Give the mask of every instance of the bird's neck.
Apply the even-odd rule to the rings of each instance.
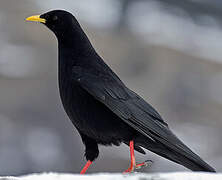
[[[86,35],[82,30],[83,29],[70,29],[66,31],[63,35],[57,36],[58,42],[59,63],[59,79],[60,85],[61,85],[70,80],[67,76],[67,75],[71,77],[72,71],[73,66],[80,66],[84,64],[89,64],[87,63],[91,62],[93,57],[97,57],[97,54]]]
[[[96,52],[92,46],[88,38],[83,31],[79,31],[81,32],[68,32],[66,33],[62,36],[57,36],[58,41],[59,65],[58,63],[59,71],[59,84],[61,85],[65,85],[69,83],[67,82],[72,80],[71,79],[72,70],[73,66],[81,65],[86,63],[86,61],[90,61],[97,53]]]
[[[66,52],[62,52],[64,51],[68,51],[67,52],[72,54],[72,56],[76,56],[78,57],[95,54],[95,51],[90,42],[87,36],[83,31],[81,28],[79,29],[68,29],[66,33],[65,31],[64,33],[57,36],[59,47],[59,51],[62,51],[61,54]]]

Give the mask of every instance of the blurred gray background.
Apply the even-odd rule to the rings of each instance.
[[[65,114],[59,98],[57,80],[57,42],[55,37],[47,28],[40,24],[24,22],[24,18],[31,15],[40,14],[53,9],[64,9],[73,13],[80,22],[95,47],[99,53],[129,87],[143,97],[157,109],[170,126],[173,131],[191,148],[218,171],[222,171],[222,140],[222,57],[222,4],[221,0],[86,0],[68,0],[64,1],[56,0],[0,0],[0,175],[20,175],[35,172],[50,171],[79,173],[85,162],[84,155],[84,147],[78,134]],[[118,147],[100,147],[100,156],[91,167],[88,172],[121,172],[129,167],[129,148],[124,145]],[[184,168],[147,151],[147,155],[136,154],[137,161],[141,162],[148,159],[155,161],[152,165],[142,170],[150,172],[189,171]]]

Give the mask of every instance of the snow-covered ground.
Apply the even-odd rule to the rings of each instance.
[[[84,175],[72,174],[60,174],[54,173],[34,174],[25,176],[17,177],[1,177],[0,180],[52,180],[94,180],[92,179],[99,180],[120,180],[124,179],[125,180],[127,177],[127,180],[221,180],[222,178],[222,174],[220,173],[217,174],[213,173],[203,173],[183,172],[179,172],[175,173],[167,173],[145,174],[141,173],[125,174],[111,174],[107,173],[93,174]]]

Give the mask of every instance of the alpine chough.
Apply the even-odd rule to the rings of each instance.
[[[134,149],[140,153],[145,154],[144,148],[174,162],[184,166],[189,169],[195,171],[202,171],[215,172],[215,170],[192,151],[172,133],[167,124],[155,109],[142,98],[127,87],[102,59],[95,50],[76,19],[71,13],[61,10],[54,10],[41,15],[28,17],[26,20],[31,21],[36,21],[46,25],[56,36],[58,41],[58,72],[60,97],[65,110],[68,116],[78,131],[85,146],[85,156],[88,161],[81,172],[83,175],[91,164],[99,155],[98,145],[114,145],[118,146],[122,142],[130,146],[131,164],[129,168],[124,172],[131,172],[136,168],[146,165],[146,162],[140,164],[136,164],[134,153]]]

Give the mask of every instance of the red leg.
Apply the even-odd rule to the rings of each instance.
[[[139,164],[136,164],[134,152],[134,141],[132,140],[129,145],[130,145],[130,151],[131,163],[129,168],[125,171],[123,172],[125,173],[129,173],[134,171],[134,169],[140,169],[141,167],[148,166],[148,162],[152,162],[153,161],[149,160]]]
[[[134,152],[134,141],[130,141],[130,150],[131,164],[129,168],[125,171],[124,172],[124,173],[131,172],[135,169],[133,168],[136,167],[135,157]]]
[[[85,174],[85,173],[89,167],[92,163],[92,161],[88,160],[86,164],[82,170],[81,170],[80,174]]]

